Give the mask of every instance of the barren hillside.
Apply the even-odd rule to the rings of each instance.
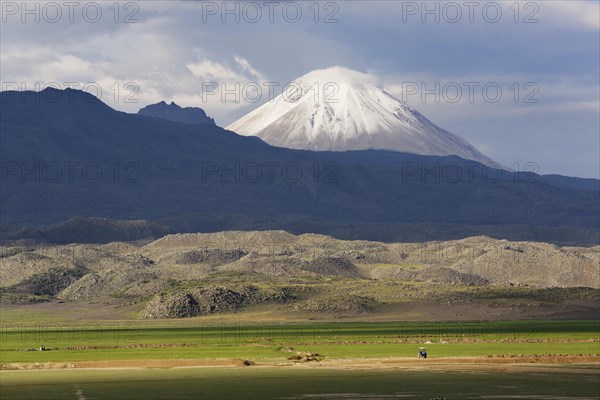
[[[137,304],[140,318],[180,317],[237,311],[250,307],[276,307],[294,312],[371,313],[398,302],[426,299],[449,304],[488,300],[493,297],[498,305],[506,298],[526,298],[531,295],[550,309],[579,301],[596,299],[600,285],[600,248],[559,247],[544,243],[497,240],[486,237],[473,237],[456,241],[390,244],[365,241],[341,241],[328,236],[311,234],[295,235],[282,231],[224,232],[205,234],[173,234],[143,245],[130,243],[51,245],[14,243],[3,245],[0,269],[3,303],[21,304],[54,301],[111,301],[122,305]],[[562,303],[558,305],[545,300],[553,297]],[[550,292],[561,295],[547,297]]]

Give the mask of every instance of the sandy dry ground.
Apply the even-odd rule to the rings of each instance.
[[[318,362],[297,362],[274,360],[264,360],[256,363],[250,368],[288,368],[292,367],[311,368],[356,369],[379,369],[383,368],[430,369],[456,370],[489,368],[494,369],[532,368],[576,364],[584,365],[600,372],[600,356],[595,355],[583,356],[551,356],[488,357],[450,357],[419,359],[405,357],[379,358],[330,359]],[[247,367],[242,359],[163,359],[149,360],[121,360],[87,361],[68,363],[51,362],[47,363],[15,363],[2,365],[0,369],[7,370],[71,369],[134,369],[157,368],[222,367],[226,368],[237,367]],[[578,370],[570,368],[569,372]]]

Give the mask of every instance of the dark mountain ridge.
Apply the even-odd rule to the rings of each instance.
[[[174,230],[194,229],[191,221],[198,221],[197,227],[206,226],[206,221],[227,218],[252,221],[252,229],[271,228],[280,221],[283,226],[294,220],[294,226],[377,226],[397,227],[428,226],[419,234],[426,239],[432,227],[476,228],[479,234],[493,233],[493,227],[515,227],[499,229],[508,237],[516,233],[520,240],[545,240],[544,233],[550,228],[555,242],[581,243],[582,229],[589,243],[597,243],[600,212],[599,190],[592,190],[595,181],[564,177],[546,177],[524,172],[517,173],[491,168],[457,157],[439,157],[380,151],[314,152],[271,147],[257,138],[241,136],[213,125],[193,125],[115,111],[91,95],[75,90],[46,89],[42,92],[1,92],[2,109],[0,113],[1,201],[0,223],[25,226],[59,223],[77,216],[90,216],[126,220],[169,220]],[[366,229],[362,239],[374,233]]]
[[[160,118],[176,122],[191,124],[203,123],[204,124],[215,125],[214,120],[208,116],[203,109],[196,107],[187,107],[183,108],[172,102],[169,104],[163,101],[156,104],[149,105],[139,110],[137,114],[141,115]]]

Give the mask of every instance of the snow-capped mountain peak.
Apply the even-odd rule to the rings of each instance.
[[[313,71],[293,81],[282,94],[229,125],[227,129],[246,136],[257,136],[273,146],[319,151],[341,151],[374,149],[395,151],[425,155],[453,155],[487,164],[497,164],[460,137],[436,126],[419,113],[378,86],[377,77],[342,67],[333,67]]]

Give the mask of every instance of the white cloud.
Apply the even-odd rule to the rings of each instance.
[[[248,73],[255,79],[259,81],[264,81],[266,80],[262,74],[253,67],[252,66],[246,59],[236,56],[234,58],[236,62],[243,72],[247,72]]]
[[[187,64],[187,68],[191,71],[194,76],[205,82],[215,82],[219,83],[224,82],[245,82],[252,78],[247,77],[241,73],[232,69],[232,68],[211,60],[203,60],[201,61]]]
[[[568,1],[545,1],[540,3],[540,22],[543,22],[546,18],[551,21],[554,25],[569,27],[577,29],[600,30],[600,3],[596,1],[583,1],[572,0]]]
[[[58,56],[55,60],[42,64],[34,65],[32,69],[32,73],[39,77],[43,77],[49,80],[53,78],[63,81],[66,79],[77,79],[77,76],[87,75],[90,74],[90,67],[92,67],[92,63],[71,54]]]

